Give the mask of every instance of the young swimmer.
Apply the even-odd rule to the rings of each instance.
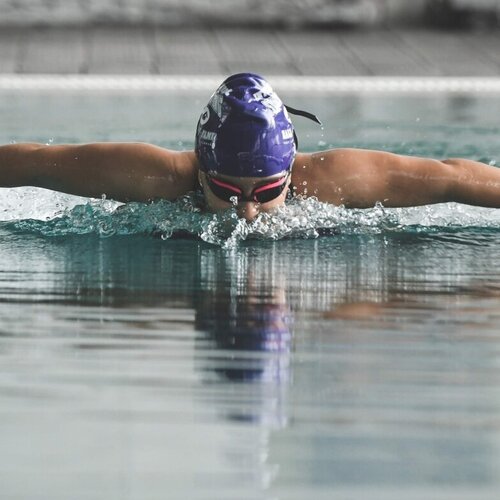
[[[217,211],[235,207],[239,216],[251,222],[260,212],[269,212],[284,203],[288,196],[315,196],[320,201],[352,208],[369,208],[379,202],[389,208],[451,202],[500,208],[500,169],[470,160],[460,159],[439,160],[405,156],[384,152],[344,148],[312,153],[297,153],[295,133],[287,111],[317,119],[312,115],[285,107],[264,77],[249,73],[240,73],[227,78],[215,92],[202,113],[197,126],[194,151],[173,151],[149,144],[135,143],[100,143],[77,145],[14,144],[0,147],[0,187],[35,186],[87,197],[105,197],[121,201],[137,201],[146,202],[157,199],[173,200],[197,188],[203,191],[208,210]]]

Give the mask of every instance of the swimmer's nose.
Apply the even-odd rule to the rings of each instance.
[[[238,204],[236,209],[238,217],[243,218],[249,222],[253,220],[257,216],[259,212],[258,208],[257,203],[253,202],[242,202]]]

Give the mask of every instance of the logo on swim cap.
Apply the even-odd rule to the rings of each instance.
[[[210,111],[208,107],[209,106],[205,107],[200,117],[200,125],[205,125],[208,121],[210,117]]]
[[[290,169],[296,152],[296,148],[292,123],[282,102],[269,83],[261,76],[250,73],[241,73],[228,77],[215,92],[200,117],[196,130],[195,149],[202,171],[242,177],[264,177],[274,175]]]

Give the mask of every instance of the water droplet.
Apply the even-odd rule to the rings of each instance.
[[[113,235],[144,234],[166,239],[179,232],[191,234],[208,243],[216,245],[227,251],[235,249],[245,240],[252,238],[271,240],[287,238],[317,238],[319,234],[330,231],[336,234],[384,234],[395,231],[427,231],[429,227],[441,226],[446,228],[474,226],[500,228],[500,211],[454,204],[445,204],[433,206],[389,209],[380,204],[365,210],[349,209],[320,202],[314,197],[297,196],[271,213],[261,213],[250,224],[238,217],[234,208],[212,214],[201,209],[204,205],[203,196],[198,193],[191,193],[174,202],[160,201],[148,204],[140,203],[121,204],[110,200],[92,200],[75,206],[74,199],[57,194],[34,193],[26,188],[22,211],[18,210],[20,198],[17,192],[7,192],[0,207],[5,212],[4,217],[14,227],[23,231],[50,236],[93,233],[103,238]]]

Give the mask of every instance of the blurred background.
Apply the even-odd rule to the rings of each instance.
[[[460,26],[489,27],[498,25],[500,0],[0,0],[0,24],[26,26],[40,25],[109,24],[149,24],[175,26],[197,25],[201,24],[228,25],[281,26],[287,28],[298,28],[306,26],[324,27],[337,25],[356,26],[398,24],[427,24],[446,27]]]
[[[266,75],[329,76],[445,76],[500,77],[500,0],[0,0],[0,74],[222,75],[243,71],[252,71]]]

